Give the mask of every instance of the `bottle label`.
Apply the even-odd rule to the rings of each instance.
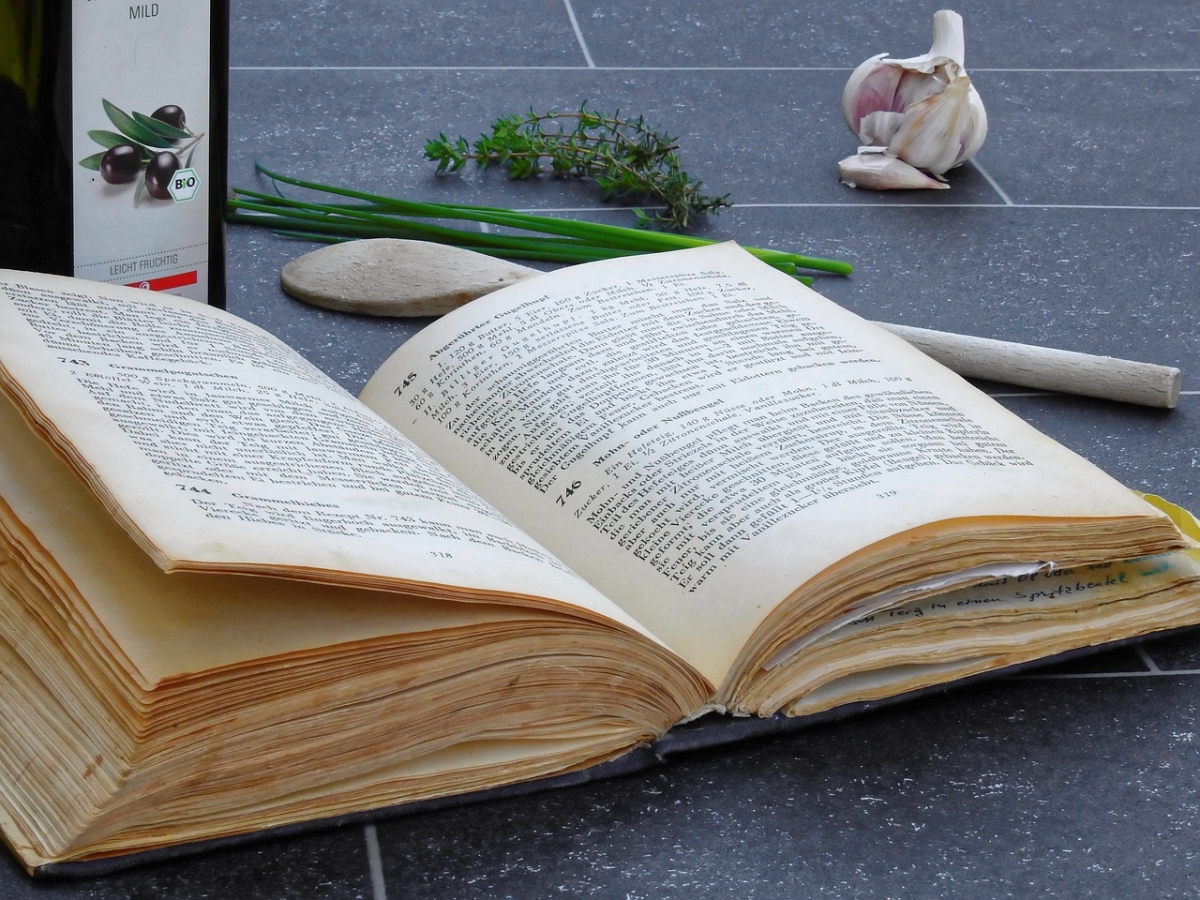
[[[163,0],[137,4],[126,0],[72,0],[72,177],[75,276],[163,291],[206,302],[208,295],[210,155],[210,6],[199,0]]]

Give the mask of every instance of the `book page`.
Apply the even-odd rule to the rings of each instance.
[[[1158,515],[1111,478],[1025,424],[956,376],[894,336],[858,318],[731,244],[566,268],[473,301],[413,337],[375,375],[360,397],[715,681],[721,681],[743,644],[775,606],[828,566],[889,536],[944,520],[1071,518]]]
[[[126,530],[166,570],[250,571],[377,586],[414,585],[450,598],[538,597],[552,605],[563,601],[629,625],[629,618],[495,510],[313,366],[266,332],[219,310],[166,295],[49,276],[0,272],[0,382],[27,418],[87,482]]]
[[[476,627],[506,620],[513,612],[497,605],[449,603],[409,597],[390,603],[380,593],[333,585],[277,582],[244,576],[161,572],[98,505],[93,497],[25,426],[11,404],[0,397],[0,428],[6,437],[0,452],[1,509],[20,510],[20,524],[7,523],[0,514],[0,525],[37,535],[37,543],[26,550],[48,555],[39,566],[64,572],[63,580],[86,589],[86,606],[93,611],[99,626],[93,629],[98,638],[113,637],[111,651],[147,688],[167,678],[236,665],[247,661],[401,634]],[[526,616],[551,615],[530,610]]]
[[[809,714],[846,703],[880,699],[978,673],[1003,668],[1086,646],[1194,625],[1200,620],[1195,590],[1200,582],[1200,553],[1181,550],[1134,560],[1120,560],[999,578],[968,588],[928,597],[855,620],[821,638],[806,651],[802,664],[780,675],[781,684],[766,676],[747,702],[773,708],[789,698],[800,698],[790,704],[789,715]]]

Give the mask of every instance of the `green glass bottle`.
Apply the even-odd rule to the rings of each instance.
[[[225,247],[224,214],[227,144],[228,0],[159,0],[149,3],[108,0],[0,0],[0,267],[49,272],[170,292],[224,307],[225,297]]]

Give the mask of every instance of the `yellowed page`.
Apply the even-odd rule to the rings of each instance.
[[[258,571],[324,580],[407,587],[468,599],[522,595],[526,602],[563,603],[631,625],[630,618],[299,355],[257,327],[202,304],[150,292],[75,280],[0,271],[0,384],[82,476],[136,541],[166,570]]]
[[[251,661],[395,635],[471,628],[512,620],[513,610],[496,604],[446,602],[336,586],[229,575],[161,572],[97,504],[92,496],[24,425],[11,404],[0,397],[0,494],[20,519],[21,526],[36,535],[47,564],[56,566],[86,594],[86,603],[100,625],[96,636],[113,640],[135,679],[148,689],[164,679],[236,665]],[[553,615],[532,610],[520,614],[531,619]]]
[[[415,335],[377,372],[360,397],[718,684],[751,634],[780,601],[834,562],[887,537],[927,523],[958,517],[1159,517],[1144,502],[1090,464],[1034,430],[938,364],[731,244],[564,269],[477,300]]]
[[[1040,659],[1077,648],[1200,623],[1197,585],[1200,581],[1200,554],[1183,550],[1134,560],[1109,562],[1005,578],[897,607],[848,624],[809,647],[802,665],[789,674],[778,673],[785,686],[766,676],[747,703],[773,709],[792,697],[789,714],[809,714],[849,702],[879,699],[962,677]]]

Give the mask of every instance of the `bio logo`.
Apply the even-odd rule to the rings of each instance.
[[[168,183],[168,191],[175,202],[183,202],[193,199],[198,191],[200,184],[199,176],[193,168],[184,168],[176,171]]]

